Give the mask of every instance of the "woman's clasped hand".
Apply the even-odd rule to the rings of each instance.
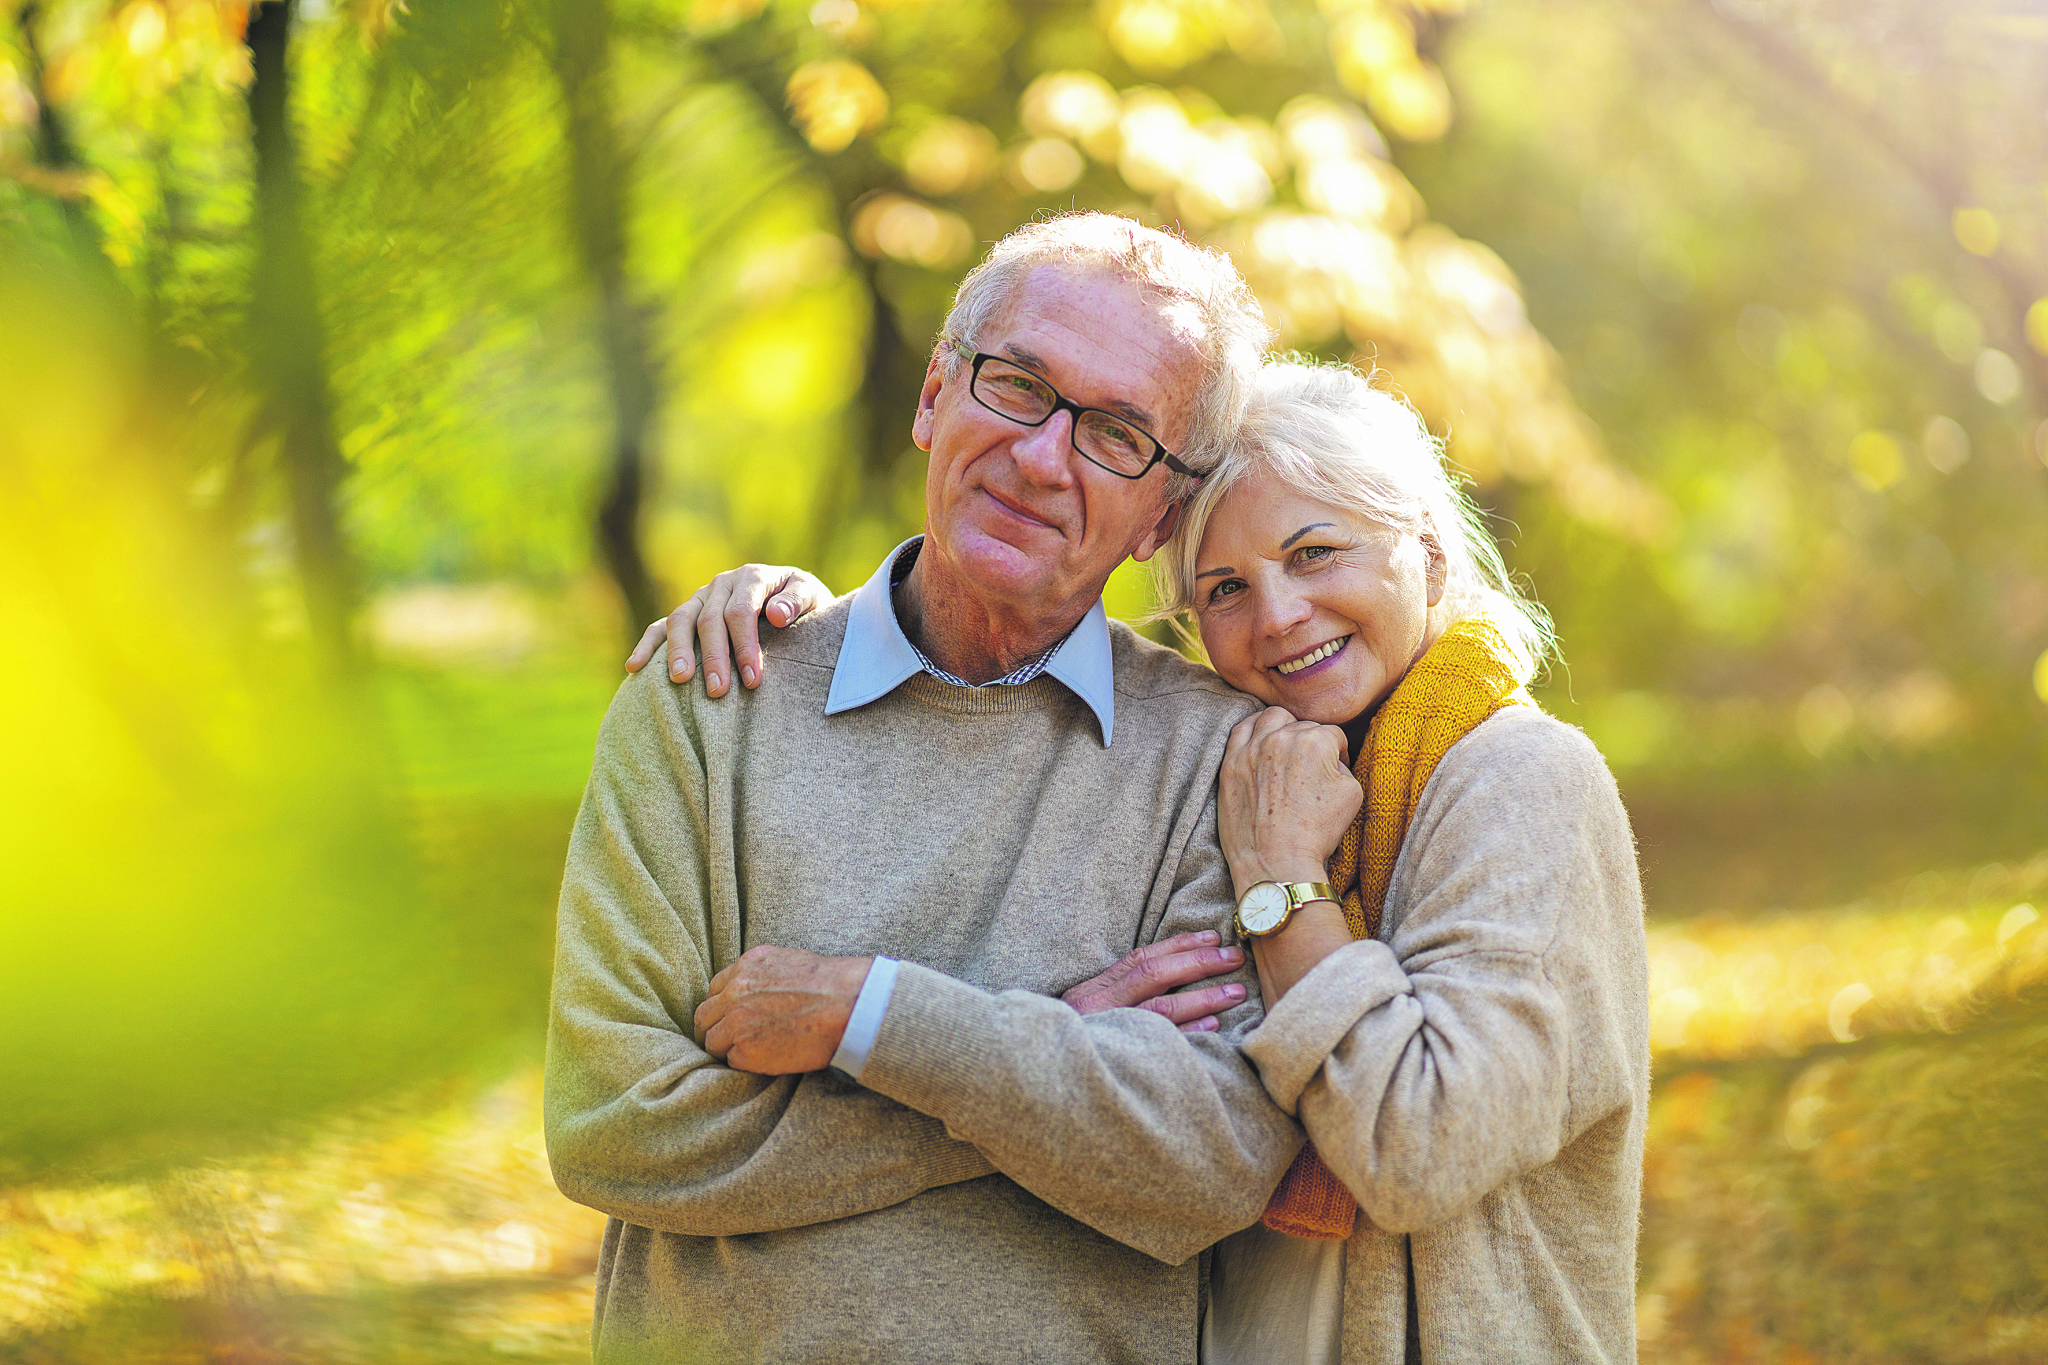
[[[1219,832],[1234,879],[1241,888],[1262,881],[1320,881],[1328,855],[1358,815],[1365,795],[1350,767],[1348,739],[1338,726],[1300,720],[1277,705],[1237,724],[1232,730],[1219,776]]]

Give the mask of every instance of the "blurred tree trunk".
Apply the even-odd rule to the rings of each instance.
[[[929,357],[925,338],[908,336],[882,282],[883,263],[861,252],[851,230],[856,207],[879,186],[893,182],[893,176],[864,145],[832,155],[821,155],[796,132],[786,115],[782,68],[763,36],[766,20],[757,20],[713,41],[700,41],[697,46],[717,76],[752,94],[765,123],[817,181],[831,188],[841,238],[865,294],[869,313],[858,420],[853,425],[855,444],[851,459],[827,474],[814,511],[811,551],[815,565],[834,561],[842,535],[866,516],[888,521],[892,511],[896,483],[913,448],[911,428]]]
[[[631,299],[626,274],[626,158],[614,119],[610,87],[610,14],[608,0],[550,0],[554,68],[566,105],[571,171],[571,225],[584,272],[597,298],[601,340],[608,368],[614,423],[608,484],[598,511],[596,531],[603,558],[624,599],[628,640],[636,639],[645,624],[666,610],[647,567],[641,543],[641,515],[651,467],[650,448],[656,405],[656,374],[645,315]]]
[[[908,453],[915,453],[911,429],[929,358],[923,339],[908,337],[880,281],[881,262],[862,258],[852,239],[853,202],[841,193],[840,220],[851,257],[860,263],[859,275],[868,290],[870,322],[862,392],[866,428],[859,463],[859,487],[851,491],[852,515],[888,519],[892,507],[895,487]],[[829,545],[830,535],[820,543],[821,552]]]
[[[301,190],[289,110],[287,61],[294,6],[290,0],[265,0],[251,10],[245,35],[254,73],[247,95],[254,144],[257,251],[250,311],[251,362],[265,391],[264,421],[278,433],[289,492],[296,553],[316,660],[326,675],[346,682],[360,674],[360,660],[350,629],[357,593],[356,577],[339,526],[335,496],[346,468],[334,432],[311,250],[301,215]]]
[[[62,117],[49,97],[45,85],[46,68],[37,29],[43,7],[38,0],[32,0],[19,11],[15,21],[28,70],[29,86],[36,96],[37,120],[30,137],[38,165],[54,174],[45,189],[57,203],[81,259],[87,262],[103,284],[111,281],[98,230],[84,207],[81,175],[86,169]]]

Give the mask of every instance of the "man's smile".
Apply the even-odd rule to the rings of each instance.
[[[1010,517],[1030,525],[1053,530],[1064,535],[1064,529],[1056,522],[1047,517],[1031,511],[1019,502],[984,485],[981,490],[1001,511]]]

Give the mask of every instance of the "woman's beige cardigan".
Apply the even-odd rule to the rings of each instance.
[[[1276,1103],[1299,1117],[1328,1167],[1356,1193],[1362,1214],[1345,1252],[1344,1365],[1399,1365],[1407,1341],[1408,1250],[1412,1246],[1420,1359],[1430,1365],[1472,1362],[1615,1362],[1635,1360],[1634,1280],[1643,1138],[1648,1101],[1647,964],[1639,878],[1627,819],[1602,758],[1581,732],[1526,707],[1501,710],[1448,751],[1424,791],[1393,874],[1380,939],[1359,941],[1327,957],[1277,1003],[1244,1045]]]

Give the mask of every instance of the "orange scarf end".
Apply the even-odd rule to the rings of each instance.
[[[1348,1189],[1326,1168],[1312,1146],[1305,1146],[1276,1189],[1261,1220],[1273,1230],[1296,1237],[1324,1240],[1349,1239],[1358,1214],[1358,1205]]]

